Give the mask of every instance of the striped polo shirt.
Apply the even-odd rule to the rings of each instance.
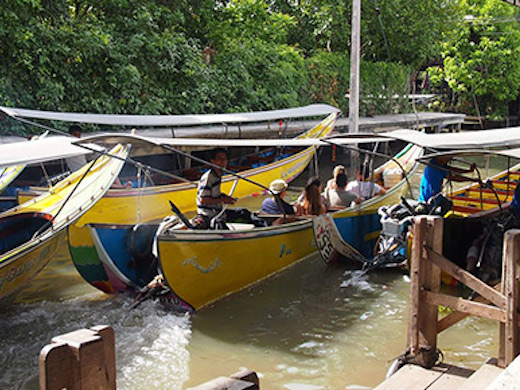
[[[200,179],[198,186],[197,196],[196,200],[197,206],[197,214],[206,216],[211,218],[218,214],[222,209],[222,204],[208,205],[202,205],[201,202],[202,198],[212,198],[216,199],[220,197],[221,193],[221,179],[212,168],[203,174]]]

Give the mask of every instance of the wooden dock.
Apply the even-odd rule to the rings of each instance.
[[[414,218],[412,253],[410,271],[411,280],[410,293],[410,310],[408,330],[408,345],[402,360],[406,364],[376,388],[377,390],[436,389],[494,390],[503,389],[520,389],[520,333],[519,320],[520,298],[520,230],[516,229],[505,232],[502,265],[502,281],[493,287],[486,284],[442,255],[444,220],[440,217],[430,217],[423,216]],[[438,364],[437,335],[469,315],[491,319],[499,322],[499,342],[498,359],[489,361],[476,371],[444,364]],[[480,295],[476,300],[463,299],[442,293],[440,289],[441,271],[450,275]],[[439,319],[439,306],[447,307],[453,310],[451,314]]]
[[[449,390],[453,389],[462,390],[485,390],[504,370],[491,363],[486,363],[476,371],[447,364],[440,364],[429,369],[426,369],[420,366],[410,364],[403,367],[388,379],[373,390]]]

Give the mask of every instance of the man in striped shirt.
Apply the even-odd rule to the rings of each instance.
[[[192,222],[197,229],[205,229],[209,228],[210,220],[218,214],[222,209],[222,204],[234,204],[236,200],[220,191],[222,171],[216,167],[212,167],[203,174],[199,181],[196,201],[197,205],[197,215]],[[213,156],[210,160],[211,163],[219,167],[226,168],[228,163],[227,155],[224,149],[219,148],[213,151]]]

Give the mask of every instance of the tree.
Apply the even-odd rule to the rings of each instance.
[[[507,101],[516,99],[520,86],[520,30],[517,19],[519,14],[518,9],[499,0],[461,0],[461,5],[467,17],[459,22],[459,27],[446,34],[443,41],[442,66],[432,67],[430,71],[432,83],[438,87],[443,83],[447,85],[453,94],[452,99],[446,104],[457,107],[462,111],[473,114],[479,113],[495,118],[502,117],[507,111]]]

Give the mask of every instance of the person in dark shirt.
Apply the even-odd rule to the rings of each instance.
[[[293,206],[283,200],[287,192],[288,185],[285,181],[280,179],[272,181],[269,188],[273,196],[264,200],[261,207],[261,213],[270,214],[283,214],[294,215],[295,213]],[[280,209],[280,206],[283,207],[283,210]],[[280,198],[277,201],[276,197]]]

